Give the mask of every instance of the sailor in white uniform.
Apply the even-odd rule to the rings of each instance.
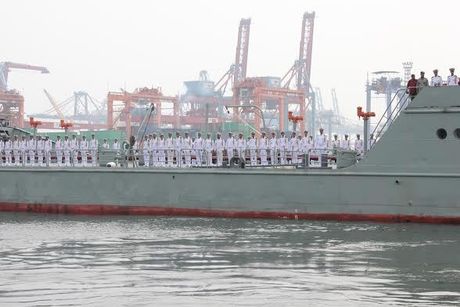
[[[438,75],[438,69],[435,69],[433,70],[434,76],[432,76],[430,86],[438,87],[442,86],[442,80],[441,76]]]
[[[45,136],[45,139],[43,140],[44,146],[45,162],[46,166],[49,166],[51,162],[51,157],[52,143],[49,137],[50,136]]]
[[[13,138],[12,145],[14,161],[13,165],[18,166],[20,165],[20,141],[17,136],[16,134]]]
[[[26,164],[27,156],[26,158],[27,146],[27,141],[25,136],[22,136],[20,142],[20,150],[21,164],[24,165]]]
[[[152,157],[152,166],[157,167],[159,162],[158,153],[158,139],[156,133],[153,133],[152,138],[148,144],[150,153]]]
[[[277,147],[280,157],[280,163],[282,164],[286,164],[286,152],[288,148],[288,142],[284,132],[283,130],[280,134],[281,135],[279,139],[278,137]]]
[[[142,149],[143,160],[144,162],[144,167],[148,168],[149,166],[150,168],[150,155],[149,144],[149,140],[147,135],[145,135],[141,145]]]
[[[459,81],[458,77],[454,74],[455,70],[454,68],[451,68],[449,69],[451,74],[447,77],[447,85],[450,86],[458,86],[459,82]]]
[[[38,166],[44,166],[44,160],[45,148],[45,144],[44,139],[40,136],[38,136],[37,143],[36,143],[38,162]]]
[[[258,141],[258,146],[259,154],[262,166],[266,166],[268,165],[267,156],[268,141],[266,137],[266,133],[264,132],[262,132],[261,136]]]
[[[181,137],[179,132],[176,132],[176,137],[174,140],[174,149],[176,153],[176,165],[177,167],[181,167],[183,166],[182,155],[182,137]]]
[[[109,150],[110,148],[110,146],[107,140],[108,139],[103,139],[103,142],[101,146],[103,150]]]
[[[214,145],[216,153],[217,167],[221,167],[223,164],[223,156],[225,145],[220,133],[217,133],[216,138],[215,142],[214,140]]]
[[[375,139],[373,134],[370,134],[370,137],[368,142],[368,146],[367,150],[371,149],[374,145],[376,140]]]
[[[318,154],[320,159],[319,159],[321,166],[322,166],[326,165],[327,161],[327,150],[326,152],[327,146],[327,137],[324,133],[324,129],[320,127],[319,131],[319,135],[316,136],[315,141],[315,150],[316,150]]]
[[[354,144],[354,149],[357,153],[358,157],[362,155],[363,151],[363,142],[361,138],[360,140],[360,134],[357,134],[356,137]]]
[[[64,157],[64,165],[66,166],[70,166],[71,164],[71,160],[70,160],[72,149],[72,145],[67,135],[65,135],[63,143]]]
[[[78,166],[78,159],[79,145],[79,141],[76,137],[76,135],[72,135],[72,139],[70,141],[71,147],[72,165],[74,166]]]
[[[275,165],[278,164],[277,146],[278,142],[276,137],[276,133],[272,131],[271,136],[271,137],[269,141],[270,159],[270,163],[271,165]]]
[[[234,157],[235,145],[235,140],[231,132],[229,132],[228,135],[228,137],[225,142],[225,146],[227,158],[228,163],[230,163],[230,160]]]
[[[257,164],[257,140],[255,136],[255,132],[252,132],[250,137],[247,143],[247,146],[249,150],[250,158],[250,165],[252,166],[256,166]]]
[[[191,157],[192,144],[193,144],[192,140],[187,132],[184,133],[184,138],[182,139],[181,146],[182,153],[184,156],[185,163],[185,167],[191,167],[192,164]]]
[[[80,151],[82,163],[82,166],[85,167],[88,165],[87,162],[87,157],[89,145],[87,140],[86,137],[87,136],[82,136],[82,138],[80,142]]]
[[[117,138],[115,138],[113,143],[112,146],[112,150],[116,152],[117,153],[119,153],[120,149],[120,143],[119,143]]]
[[[331,140],[329,145],[329,149],[334,150],[339,149],[340,147],[340,140],[338,139],[338,135],[336,134],[335,133],[332,140]]]
[[[12,164],[12,158],[13,142],[9,139],[7,139],[4,144],[5,161],[5,165],[7,166],[11,166]]]
[[[4,146],[5,148],[5,143],[3,139],[1,137],[0,140],[0,166],[4,166],[4,162],[3,162],[5,157]]]
[[[179,141],[179,144],[181,147],[180,142],[181,139],[179,134],[179,138],[173,139],[172,135],[173,134],[169,132],[167,137],[165,140],[166,160],[166,161],[165,165],[168,167],[174,167],[174,161],[175,145],[175,141]]]
[[[96,139],[94,134],[91,135],[91,139],[89,142],[89,150],[90,148],[92,166],[95,167],[97,166],[97,159],[98,161],[97,155],[99,144],[98,145],[98,140]]]
[[[63,146],[64,144],[59,135],[56,138],[55,144],[56,160],[57,160],[56,163],[58,167],[62,166],[63,158],[63,151],[64,147]]]
[[[239,133],[238,138],[236,141],[236,145],[238,154],[238,156],[242,162],[246,163],[246,158],[245,154],[246,148],[246,141],[244,138],[242,133]]]
[[[288,147],[290,152],[291,158],[291,164],[296,164],[298,163],[298,159],[299,145],[295,132],[292,132],[289,141]]]
[[[212,156],[213,152],[213,141],[210,134],[208,132],[207,137],[204,142],[204,148],[206,155],[206,165],[208,166],[212,166],[213,164]]]
[[[193,144],[193,148],[195,152],[196,160],[196,165],[200,167],[202,166],[203,148],[203,140],[201,136],[201,133],[198,133],[196,138]]]
[[[309,152],[310,147],[309,146],[309,140],[308,131],[305,130],[300,142],[299,149],[302,156],[303,163],[305,163]]]
[[[158,164],[160,167],[164,167],[165,165],[165,142],[164,135],[160,133],[160,137],[157,142],[158,158]]]
[[[349,150],[351,149],[350,140],[348,138],[348,134],[345,134],[344,137],[344,139],[340,140],[340,148],[343,150]]]
[[[27,162],[31,165],[34,165],[35,163],[35,149],[36,149],[34,137],[31,134],[26,142],[27,154],[28,154],[29,162]]]

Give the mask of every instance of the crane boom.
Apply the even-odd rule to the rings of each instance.
[[[9,62],[0,62],[0,91],[7,91],[8,75],[11,69],[21,69],[26,70],[39,71],[42,73],[49,73],[49,71],[46,67],[30,65],[26,64]]]
[[[250,30],[251,18],[247,19],[241,19],[239,27],[238,37],[237,44],[235,61],[234,66],[235,64],[234,79],[234,87],[240,82],[246,78],[247,71],[248,53],[249,44]]]
[[[50,102],[52,104],[53,108],[56,112],[60,118],[61,120],[65,120],[65,116],[61,110],[60,111],[59,105],[46,89],[43,90],[45,94]]]
[[[299,54],[298,62],[301,63],[297,72],[297,89],[304,89],[306,93],[310,92],[311,85],[310,81],[312,60],[312,56],[313,36],[314,26],[315,12],[310,13],[306,12],[303,16]]]

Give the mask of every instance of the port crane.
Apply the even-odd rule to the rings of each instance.
[[[8,90],[8,76],[11,69],[18,69],[27,70],[38,71],[42,73],[49,73],[49,71],[46,67],[30,65],[26,64],[10,62],[0,62],[0,91],[4,91],[4,92]]]

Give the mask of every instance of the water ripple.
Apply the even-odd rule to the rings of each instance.
[[[458,306],[460,299],[460,240],[457,227],[436,225],[383,224],[253,220],[128,217],[86,217],[1,213],[0,221],[0,304],[5,305],[50,305],[61,306],[84,305],[127,305],[131,306],[172,305],[189,305],[214,306],[218,304],[235,306],[264,305],[314,306],[434,306]]]

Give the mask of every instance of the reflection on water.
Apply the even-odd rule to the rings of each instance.
[[[458,226],[431,225],[316,222],[300,221],[133,217],[91,217],[0,213],[0,302],[3,306],[16,304],[35,305],[184,305],[214,305],[365,306],[397,305],[425,306],[429,305],[456,306],[460,303],[460,239]]]

